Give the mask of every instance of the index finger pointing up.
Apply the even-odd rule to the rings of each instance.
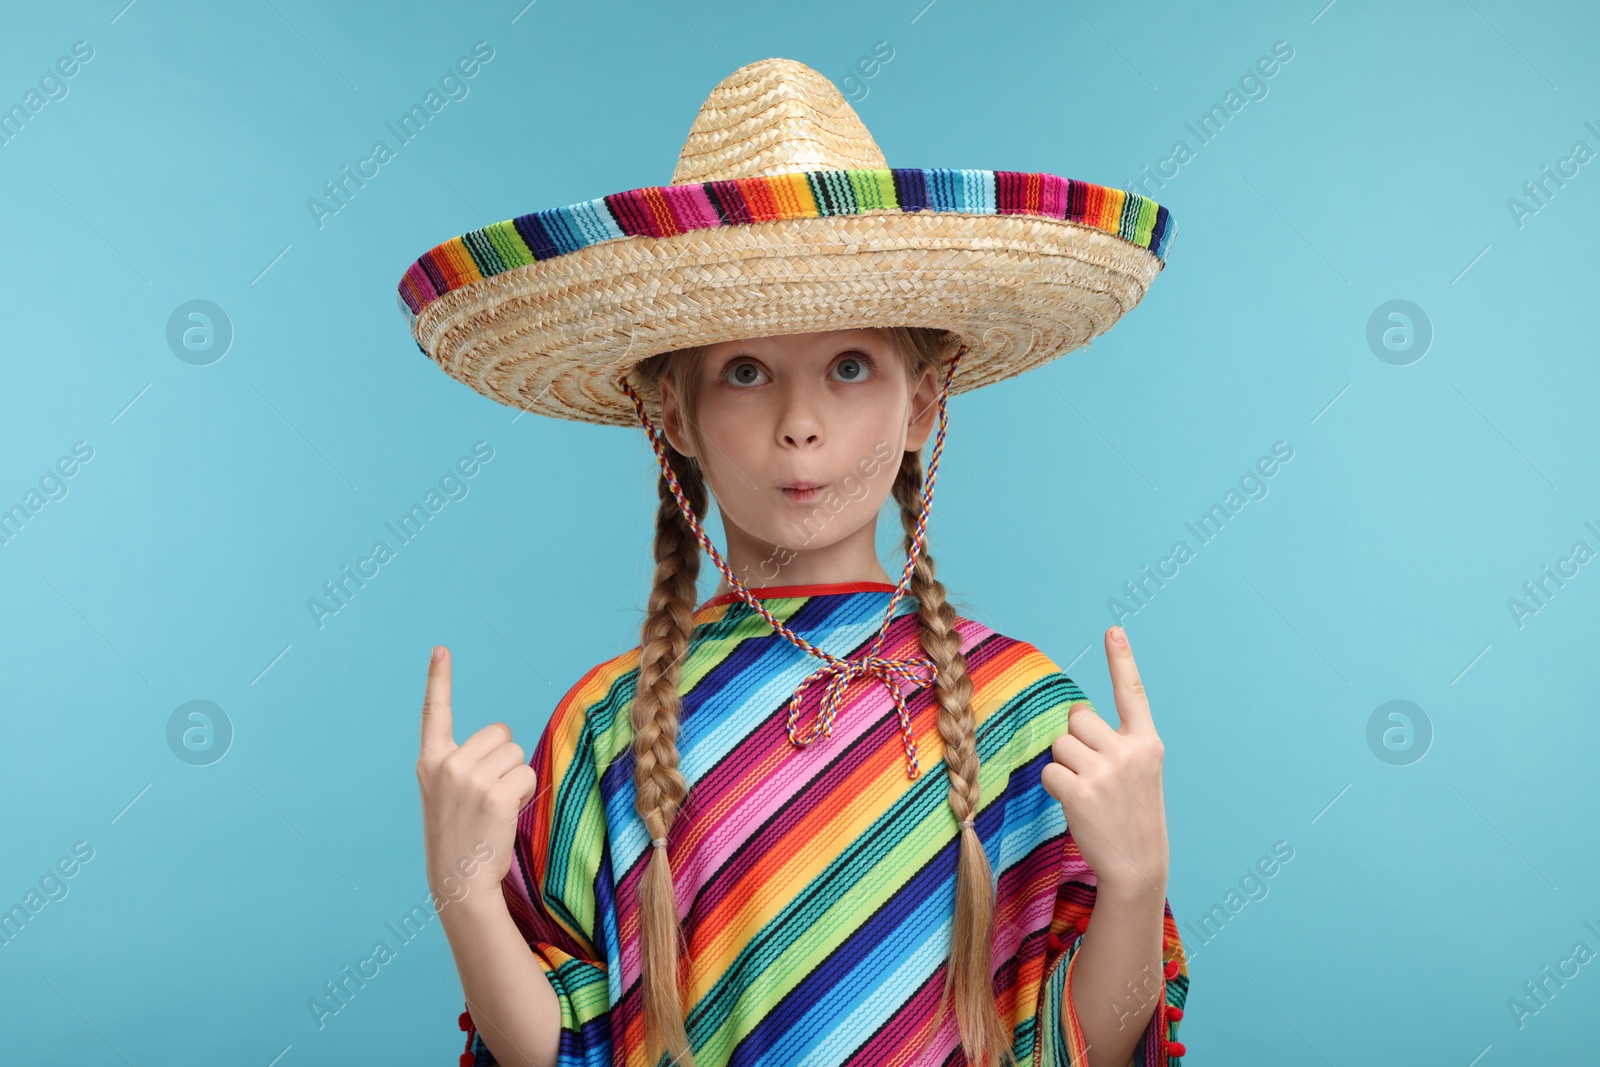
[[[446,752],[455,747],[452,734],[451,689],[451,664],[448,649],[444,646],[435,646],[429,663],[421,720],[421,742],[423,752],[435,751]]]
[[[1105,636],[1109,671],[1113,686],[1114,697],[1120,721],[1119,732],[1142,732],[1153,728],[1153,721],[1146,694],[1124,630],[1120,626],[1110,628]]]

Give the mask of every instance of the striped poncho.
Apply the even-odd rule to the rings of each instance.
[[[904,683],[921,771],[909,778],[899,721],[884,683],[858,678],[845,695],[831,733],[801,748],[787,737],[789,697],[821,662],[781,636],[734,593],[700,605],[680,679],[680,769],[690,788],[667,845],[688,955],[687,1029],[698,1067],[931,1067],[964,1063],[953,1010],[935,1019],[950,943],[959,828],[947,800],[948,782],[931,686]],[[636,888],[653,844],[635,809],[630,713],[638,671],[638,647],[591,669],[559,702],[531,758],[540,788],[519,819],[513,862],[503,886],[512,916],[557,994],[562,1016],[558,1063],[564,1067],[645,1067]],[[993,985],[1021,1067],[1087,1063],[1075,1012],[1061,1025],[1068,973],[1094,902],[1096,881],[1069,834],[1061,805],[1041,785],[1040,774],[1082,691],[1040,650],[962,617],[957,626],[972,683],[983,798],[976,824],[998,881]],[[887,583],[861,582],[754,589],[764,606],[795,633],[837,657],[863,654],[878,634],[895,588]],[[1188,968],[1169,905],[1164,905],[1165,983],[1128,1010],[1158,1001],[1130,1064],[1167,1064],[1188,986]],[[880,655],[893,658],[922,656],[913,598],[901,597]],[[466,1013],[468,1063],[497,1063]],[[803,698],[799,723],[813,721],[825,684],[813,684]]]

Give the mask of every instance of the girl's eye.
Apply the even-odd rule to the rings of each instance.
[[[874,368],[873,362],[870,357],[862,356],[847,356],[834,366],[840,372],[844,381],[853,382],[858,382],[866,380],[870,377]]]
[[[746,360],[733,363],[724,371],[724,379],[737,386],[750,386],[758,384],[764,379],[757,364]]]

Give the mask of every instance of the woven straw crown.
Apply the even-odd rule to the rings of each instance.
[[[886,169],[885,157],[853,109],[829,80],[808,66],[790,60],[771,59],[742,68],[712,90],[693,123],[671,179],[672,186],[818,170]]]
[[[639,424],[619,378],[643,358],[687,346],[790,333],[892,326],[934,326],[969,344],[953,394],[1013,376],[1086,344],[1138,304],[1161,267],[1173,230],[1167,209],[1138,194],[1037,172],[892,168],[852,107],[825,76],[793,60],[767,59],[738,68],[712,90],[695,118],[668,186],[636,189],[491,224],[436,246],[410,266],[398,289],[418,347],[448,373],[501,403],[540,414],[604,424]],[[660,415],[653,384],[629,376],[653,418]]]

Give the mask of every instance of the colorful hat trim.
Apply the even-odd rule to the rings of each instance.
[[[667,237],[695,229],[786,219],[926,210],[991,215],[1033,215],[1079,223],[1120,237],[1164,260],[1173,233],[1167,208],[1140,194],[1045,173],[960,169],[891,168],[800,171],[775,175],[641,188],[497,222],[443,242],[422,255],[407,270],[398,288],[401,308],[410,324],[431,301],[483,278],[600,243],[631,237]]]

